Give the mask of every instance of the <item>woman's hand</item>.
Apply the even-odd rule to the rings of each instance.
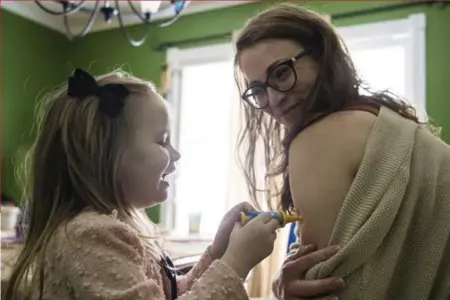
[[[226,213],[221,222],[218,230],[215,237],[212,245],[210,248],[210,256],[214,259],[218,259],[222,257],[226,250],[228,246],[230,234],[232,232],[236,222],[240,222],[241,211],[247,213],[255,211],[255,208],[247,202],[242,202],[234,207]]]
[[[317,251],[312,244],[307,246],[299,247],[295,253],[288,256],[284,263],[280,273],[273,283],[273,290],[278,299],[291,300],[314,299],[319,300],[338,299],[337,295],[344,287],[344,281],[340,278],[329,278],[314,280],[305,280],[305,275],[308,270],[315,265],[330,258],[339,251],[339,246],[331,246]]]

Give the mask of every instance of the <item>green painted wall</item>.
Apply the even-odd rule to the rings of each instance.
[[[262,2],[197,14],[184,16],[173,25],[167,28],[152,28],[146,44],[138,48],[130,46],[121,35],[120,30],[112,30],[92,34],[70,43],[62,36],[8,14],[2,20],[3,33],[3,48],[2,59],[3,63],[2,94],[3,105],[2,132],[2,154],[8,153],[8,161],[22,144],[30,140],[19,136],[28,131],[31,121],[32,107],[35,97],[44,86],[51,87],[63,81],[68,71],[74,66],[85,68],[96,74],[107,72],[119,67],[159,84],[162,66],[165,58],[165,52],[157,52],[152,50],[161,43],[225,33],[240,28],[247,19],[259,11],[273,5],[273,2]],[[424,12],[427,17],[427,106],[429,114],[437,124],[443,127],[443,139],[450,143],[450,101],[447,100],[450,94],[450,42],[448,30],[450,29],[450,6],[443,10],[433,7],[421,6],[413,8],[393,10],[368,16],[350,18],[337,21],[334,25],[343,26],[394,19],[403,18],[413,13]],[[357,10],[372,7],[389,5],[389,2],[339,2],[307,2],[302,4],[321,13],[330,14]],[[144,28],[134,25],[130,30],[133,35],[139,37]],[[15,40],[14,32],[26,31],[27,39]],[[29,64],[23,66],[23,60],[30,55],[28,49],[34,49]],[[153,209],[150,215],[158,221],[158,209]],[[32,80],[24,88],[24,83],[29,76]],[[208,41],[213,44],[224,40]],[[11,77],[5,81],[7,72]],[[7,183],[11,182],[9,174]],[[18,58],[17,62],[10,57]],[[15,113],[20,119],[14,118]]]
[[[20,153],[31,144],[33,138],[30,133],[33,122],[35,104],[38,97],[51,90],[63,81],[66,73],[66,60],[68,53],[69,42],[63,35],[42,27],[2,9],[1,14],[1,99],[2,110],[1,115],[1,145],[2,167],[1,177],[2,191],[12,195],[17,199],[21,194],[14,177],[14,161],[20,158]]]

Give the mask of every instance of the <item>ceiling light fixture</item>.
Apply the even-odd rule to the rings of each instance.
[[[129,6],[133,13],[122,13],[119,1],[124,3],[124,1],[114,0],[116,1],[108,1],[103,0],[89,1],[90,5],[94,2],[93,8],[85,5],[86,0],[81,0],[76,2],[64,0],[66,1],[52,1],[61,5],[61,10],[50,9],[46,4],[40,3],[49,1],[35,1],[39,8],[48,13],[55,16],[63,16],[66,33],[69,39],[79,38],[85,36],[91,29],[99,13],[103,16],[105,22],[110,23],[113,19],[117,18],[121,32],[128,41],[134,46],[141,46],[146,40],[150,26],[165,27],[170,26],[179,18],[181,14],[188,5],[190,1],[184,0],[171,0],[170,5],[166,5],[160,10],[162,2],[166,3],[170,1],[140,1],[140,10],[136,7],[137,5],[133,3],[138,1],[127,0]],[[69,24],[68,17],[78,12],[90,15],[86,25],[79,33],[73,33]],[[126,28],[125,21],[130,20],[136,20],[137,17],[146,26],[144,35],[139,39],[134,39],[130,34]],[[168,21],[159,23],[151,22],[158,16],[170,16]],[[114,2],[114,7],[110,4]]]

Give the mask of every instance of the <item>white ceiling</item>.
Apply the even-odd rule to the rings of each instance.
[[[7,10],[61,33],[65,33],[65,29],[62,16],[54,16],[41,10],[34,1],[0,1],[1,7]],[[245,4],[256,1],[191,1],[182,14],[181,18],[185,15],[217,9]],[[69,23],[72,32],[77,33],[81,31],[87,23],[89,19],[89,14],[78,12],[69,17]],[[119,27],[116,18],[109,24],[103,21],[102,15],[98,14],[96,22],[89,32],[105,30]],[[50,9],[62,11],[61,5],[53,1],[39,1],[44,5]],[[120,9],[122,13],[131,13],[132,11],[127,1],[120,1]],[[168,13],[163,14],[157,14],[153,20],[159,20],[172,16]],[[126,25],[138,24],[142,22],[137,18],[125,21]],[[95,1],[86,1],[84,5],[87,7],[94,7]],[[134,1],[136,9],[140,9],[139,1]],[[164,2],[161,7],[168,5],[169,0]],[[111,0],[111,5],[114,6],[115,2]],[[72,3],[77,3],[77,1],[72,1]],[[104,1],[100,0],[102,5]]]

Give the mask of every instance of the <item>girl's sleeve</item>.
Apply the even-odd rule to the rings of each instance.
[[[189,271],[186,275],[178,277],[177,283],[178,289],[178,294],[181,295],[187,291],[191,289],[192,285],[197,281],[210,266],[213,262],[213,260],[209,254],[209,247],[204,253],[197,264]]]
[[[63,277],[70,282],[71,293],[75,294],[77,299],[92,300],[166,300],[158,266],[153,267],[153,271],[144,270],[144,249],[138,237],[123,224],[111,219],[111,222],[78,222],[66,230],[67,235],[64,242],[59,241],[57,257],[65,257],[62,263]],[[177,298],[180,300],[233,299],[248,299],[241,281],[231,268],[220,261],[215,261],[191,287],[190,291]]]

